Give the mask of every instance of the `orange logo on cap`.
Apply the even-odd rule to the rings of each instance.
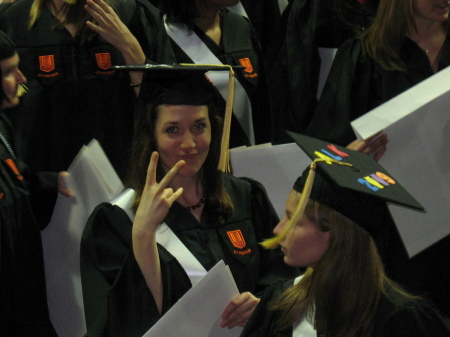
[[[253,73],[254,71],[253,67],[249,58],[243,58],[239,59],[240,64],[245,67],[245,72],[249,73]]]
[[[4,198],[5,196],[6,195],[2,192],[0,192],[0,200]]]
[[[96,53],[95,55],[97,64],[99,68],[106,70],[112,66],[112,62],[111,60],[110,53]]]
[[[12,159],[7,159],[6,162],[10,167],[16,176],[19,180],[23,180],[24,179],[22,175],[20,173],[15,163]]]
[[[244,238],[242,233],[241,230],[235,230],[233,231],[228,231],[227,234],[234,247],[241,249],[245,247],[246,245],[245,238]]]
[[[39,60],[40,70],[44,71],[45,72],[50,72],[54,70],[55,70],[55,66],[54,55],[46,55],[44,56],[39,56]]]

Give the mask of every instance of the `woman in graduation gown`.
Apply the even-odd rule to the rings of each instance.
[[[47,304],[43,257],[40,230],[44,229],[49,222],[56,199],[58,187],[58,173],[35,173],[16,157],[12,129],[5,109],[15,106],[19,103],[18,93],[19,87],[25,83],[26,79],[18,67],[19,57],[11,40],[0,30],[0,54],[1,84],[0,91],[1,99],[0,122],[0,296],[0,327],[1,335],[7,337],[38,336],[47,337],[57,335],[50,321]],[[69,196],[70,192],[62,187],[62,177],[68,173],[60,173],[60,191]]]
[[[353,39],[340,48],[337,54],[312,122],[305,134],[369,153],[379,160],[386,149],[387,138],[384,134],[376,142],[364,141],[355,141],[356,137],[349,123],[355,119],[417,84],[450,65],[450,22],[448,1],[408,0],[381,0],[376,18],[373,24],[361,38]],[[428,294],[440,308],[450,315],[450,268],[443,267],[450,256],[450,237],[445,238],[411,259],[407,255],[397,231],[393,229],[389,237],[379,241],[387,249],[380,248],[389,255],[384,260],[389,276],[414,293]]]
[[[339,49],[326,83],[312,122],[306,131],[308,135],[346,146],[356,139],[350,123],[357,118],[450,65],[450,39],[448,35],[450,30],[449,6],[447,1],[409,0],[381,0],[377,14],[373,24],[361,37],[350,40]]]
[[[271,142],[271,120],[269,102],[269,97],[260,48],[257,36],[249,19],[228,10],[225,6],[235,5],[239,0],[161,0],[160,5],[161,11],[166,17],[166,28],[171,38],[174,52],[178,63],[191,63],[224,64],[244,66],[243,70],[236,71],[236,88],[235,101],[230,136],[230,148],[245,145],[252,145]],[[211,79],[222,94],[227,84],[226,76],[222,79]],[[225,100],[222,95],[217,92],[217,104],[221,112],[225,104]]]
[[[89,336],[141,336],[208,270],[222,259],[230,268],[241,295],[232,301],[224,312],[223,326],[243,325],[258,301],[254,294],[267,285],[296,271],[284,268],[279,255],[270,254],[259,247],[258,242],[269,236],[278,219],[263,187],[257,181],[232,177],[218,170],[220,150],[221,124],[214,107],[215,90],[203,74],[186,78],[151,79],[141,90],[146,91],[151,103],[137,120],[131,165],[133,169],[128,186],[135,190],[127,190],[115,201],[99,205],[90,217],[83,234],[81,246],[81,271],[86,322]]]
[[[272,124],[273,130],[273,142],[277,144],[291,141],[285,130],[303,133],[311,121],[322,89],[336,50],[347,40],[360,34],[369,27],[375,16],[379,0],[291,0],[283,13],[281,18],[273,32],[271,40],[265,54],[265,62],[271,99],[270,102],[272,111],[277,111],[273,116]]]
[[[35,170],[62,170],[68,167],[82,146],[96,138],[101,144],[113,166],[121,178],[125,178],[129,160],[136,102],[136,91],[129,83],[137,85],[139,81],[135,76],[109,69],[113,65],[145,63],[146,57],[155,62],[174,62],[170,42],[161,23],[159,12],[145,0],[107,1],[111,8],[102,1],[24,0],[0,6],[0,28],[9,34],[17,46],[22,62],[23,71],[28,80],[30,92],[23,100],[12,120],[16,130],[17,143],[24,160]],[[119,30],[126,42],[122,44],[116,37],[107,36],[114,30]],[[93,13],[91,8],[101,7],[106,14],[102,17]],[[103,31],[93,30],[94,26],[105,27]]]
[[[285,256],[284,260],[287,265],[308,267],[306,273],[293,281],[285,282],[268,288],[240,336],[247,337],[301,337],[331,336],[336,337],[402,337],[421,336],[439,337],[450,336],[450,320],[432,304],[424,299],[407,293],[385,275],[372,235],[386,225],[383,220],[387,211],[386,196],[392,202],[406,205],[407,198],[400,190],[398,183],[384,187],[392,191],[374,192],[357,181],[368,172],[383,172],[382,176],[387,180],[391,179],[379,165],[371,167],[375,161],[366,155],[367,165],[357,157],[358,153],[339,148],[350,156],[341,160],[348,162],[361,169],[365,173],[353,171],[353,167],[314,162],[311,166],[308,179],[308,170],[297,180],[286,201],[286,214],[274,230],[276,237],[263,243],[268,249],[280,245]]]

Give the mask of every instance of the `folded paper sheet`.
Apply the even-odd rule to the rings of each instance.
[[[80,337],[86,333],[82,295],[79,258],[80,254],[79,250],[82,233],[86,222],[93,209],[101,202],[110,200],[123,189],[123,185],[97,141],[93,140],[89,145],[82,148],[72,163],[68,170],[71,174],[66,184],[75,194],[75,198],[65,198],[59,194],[50,224],[42,233],[47,290],[47,295],[51,320],[57,332],[59,337]]]
[[[388,135],[389,142],[387,151],[380,162],[386,169],[394,174],[400,182],[426,209],[427,213],[420,213],[392,205],[390,209],[410,258],[430,246],[450,233],[450,99],[450,66],[424,81],[352,122],[352,126],[359,139],[365,139],[382,130]]]
[[[256,180],[263,184],[266,189],[268,196],[280,218],[284,216],[285,202],[290,191],[296,179],[311,162],[309,158],[300,148],[296,143],[271,146],[257,146],[245,148],[237,148],[230,151],[231,164],[234,176],[241,177],[248,177]]]
[[[242,328],[238,327],[230,329],[219,327],[221,314],[230,300],[239,294],[239,292],[230,271],[223,261],[221,260],[193,287],[142,337],[180,336],[187,337],[238,337],[242,331]]]

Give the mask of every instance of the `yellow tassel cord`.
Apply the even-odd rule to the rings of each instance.
[[[29,89],[28,88],[27,86],[23,84],[19,84],[18,89],[18,94],[17,92],[18,97],[20,97],[27,93]]]
[[[229,69],[229,78],[227,95],[225,112],[224,116],[222,137],[221,142],[221,152],[218,169],[223,172],[227,173],[231,173],[231,168],[229,154],[229,143],[231,123],[232,112],[233,108],[234,94],[234,80],[235,80],[233,68],[229,65],[222,65],[200,64],[191,64],[181,63],[180,66],[205,66],[224,67]]]
[[[333,159],[328,159],[316,158],[311,164],[305,184],[298,204],[290,220],[279,234],[269,239],[267,239],[260,243],[265,249],[275,249],[288,235],[291,230],[295,228],[302,218],[311,192],[315,177],[315,173],[318,162],[324,161],[330,164],[334,163],[336,164],[348,166],[354,166],[349,163],[340,162]]]

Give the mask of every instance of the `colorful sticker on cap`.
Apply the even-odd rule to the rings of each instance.
[[[227,234],[230,240],[234,247],[241,249],[245,247],[246,246],[246,242],[241,230],[236,230],[232,231],[228,231]]]
[[[45,72],[50,72],[55,70],[55,64],[54,55],[47,55],[43,56],[39,56],[39,62],[40,70],[44,71]]]

